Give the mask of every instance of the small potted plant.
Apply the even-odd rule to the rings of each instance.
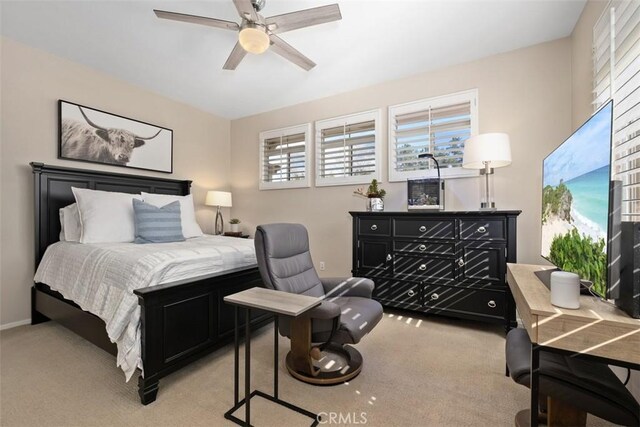
[[[377,179],[373,179],[365,192],[363,187],[359,188],[354,191],[354,194],[362,196],[367,198],[367,206],[366,204],[367,211],[384,211],[384,206],[383,199],[386,194],[385,190],[379,187]]]
[[[237,218],[231,218],[229,222],[231,228],[231,232],[237,233],[238,231],[239,233],[239,225],[241,221]]]

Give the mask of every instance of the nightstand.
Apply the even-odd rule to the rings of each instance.
[[[249,238],[249,234],[242,234],[242,232],[236,232],[238,233],[230,232],[225,232],[223,235],[226,237],[246,238]]]

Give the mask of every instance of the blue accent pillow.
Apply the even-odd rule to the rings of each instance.
[[[135,229],[135,238],[134,242],[139,244],[176,242],[185,240],[182,230],[180,202],[176,201],[168,204],[162,207],[158,207],[133,198],[134,219]]]

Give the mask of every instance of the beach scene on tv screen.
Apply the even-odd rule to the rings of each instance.
[[[542,231],[542,255],[562,270],[575,272],[584,279],[594,282],[593,290],[601,294],[605,292],[607,267],[606,248],[610,172],[611,110],[609,105],[593,117],[564,143],[544,160],[543,170]]]

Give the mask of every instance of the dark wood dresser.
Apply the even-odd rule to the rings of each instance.
[[[515,306],[506,282],[506,262],[516,263],[516,237],[517,217],[521,211],[469,212],[440,211],[422,212],[350,212],[353,218],[353,276],[372,278],[375,283],[374,298],[384,306],[411,310],[428,314],[437,314],[486,322],[504,323],[505,331],[515,325]]]

